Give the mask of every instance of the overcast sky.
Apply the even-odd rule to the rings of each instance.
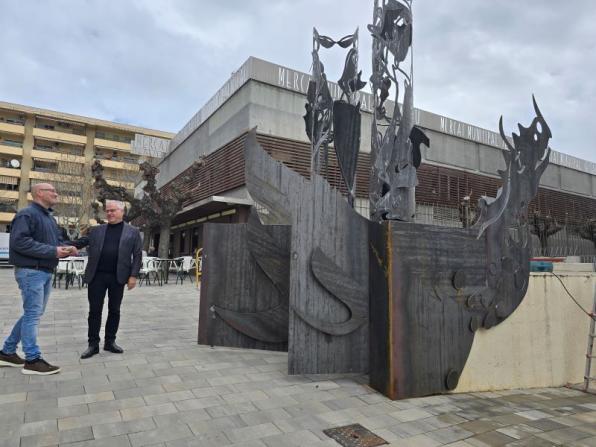
[[[250,55],[306,72],[310,69],[312,27],[336,39],[360,28],[360,65],[367,80],[370,75],[370,35],[365,26],[371,22],[373,0],[22,0],[0,0],[0,100],[170,131],[177,132]],[[506,132],[510,133],[518,121],[527,126],[533,116],[530,94],[534,93],[553,134],[552,148],[596,163],[596,3],[592,0],[526,0],[522,2],[501,0],[414,0],[414,99],[416,107],[496,131],[499,117],[503,113]],[[342,69],[340,51],[325,55],[329,78],[336,81]]]

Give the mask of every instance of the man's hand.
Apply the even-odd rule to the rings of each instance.
[[[128,290],[131,290],[135,288],[137,280],[137,279],[138,278],[130,276],[128,280],[127,285]]]
[[[68,247],[70,250],[70,255],[73,256],[78,256],[79,254],[78,249],[74,246],[70,246]]]
[[[71,248],[75,248],[74,247],[66,246],[58,246],[56,249],[57,257],[59,258],[63,258],[68,257],[71,253]]]

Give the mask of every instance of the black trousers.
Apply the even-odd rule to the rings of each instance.
[[[105,343],[111,343],[115,341],[120,319],[120,308],[123,296],[124,289],[124,285],[117,283],[116,274],[97,272],[88,286],[89,313],[88,318],[88,339],[89,345],[99,345],[100,339],[99,335],[100,331],[102,314],[106,292],[107,290],[108,298],[108,316],[105,331]]]

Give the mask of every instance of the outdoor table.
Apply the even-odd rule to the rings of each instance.
[[[182,262],[181,258],[172,259],[164,258],[156,258],[155,260],[159,265],[158,269],[160,272],[161,282],[167,284],[169,278],[170,268],[174,268],[178,277],[181,268]]]

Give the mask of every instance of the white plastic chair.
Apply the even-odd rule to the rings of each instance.
[[[153,282],[157,281],[161,284],[160,278],[156,261],[156,258],[152,257],[143,257],[142,260],[142,264],[141,268],[139,272],[139,287],[142,283],[144,279],[146,283],[149,286],[151,282],[151,275],[153,275]]]
[[[192,284],[192,275],[189,274],[195,267],[196,269],[196,264],[194,258],[190,256],[184,256],[177,259],[181,262],[177,262],[177,273],[176,284],[178,283],[178,279],[180,279],[182,285],[183,284],[184,278],[188,277]]]

